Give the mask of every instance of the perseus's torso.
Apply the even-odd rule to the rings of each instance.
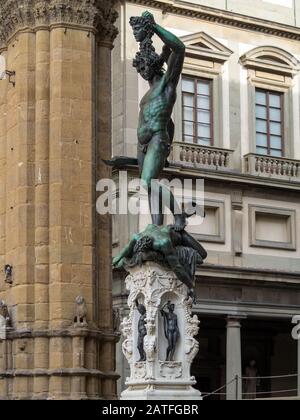
[[[145,95],[140,104],[140,109],[138,129],[138,140],[140,144],[148,144],[155,134],[160,133],[168,139],[168,125],[170,121],[173,109],[176,99],[176,89],[169,87],[161,88],[163,86],[159,85],[153,88],[151,87],[147,94]]]

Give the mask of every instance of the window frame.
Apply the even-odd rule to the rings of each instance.
[[[283,92],[277,91],[270,89],[258,87],[255,87],[255,100],[254,104],[255,110],[255,151],[256,153],[264,156],[268,156],[276,158],[285,158],[285,132],[284,128],[285,126],[284,103],[285,96]],[[270,126],[271,122],[277,122],[270,119],[270,102],[270,93],[280,97],[280,112],[281,120],[280,118],[281,130],[281,135],[280,133],[281,141],[281,149],[275,149],[271,147],[271,138],[272,134],[271,133]],[[267,134],[267,154],[257,153],[257,148],[260,147],[257,143],[257,134]],[[266,108],[267,116],[266,120],[257,117],[256,111],[258,106],[265,106]],[[267,132],[265,133],[259,132],[256,127],[257,120],[262,121],[266,121],[267,125]],[[256,95],[258,91],[266,95],[266,105],[261,105],[257,103]],[[276,156],[271,154],[271,150],[280,150],[282,154],[281,156]],[[262,149],[266,147],[261,146]],[[275,135],[273,136],[280,137]]]
[[[209,78],[183,74],[182,77],[181,89],[182,101],[182,141],[186,143],[185,137],[189,137],[193,140],[190,144],[194,144],[198,145],[202,147],[213,147],[215,143],[214,134],[214,89],[213,85],[215,80]],[[208,111],[198,107],[198,81],[204,81],[209,83],[209,91],[210,107],[209,111],[210,115],[210,123],[206,125],[210,127],[210,142],[209,146],[203,145],[198,143],[198,138],[201,139],[198,135],[198,124],[202,124],[198,120],[198,111]],[[186,79],[190,80],[194,82],[193,105],[193,116],[194,120],[192,121],[184,119],[184,107],[191,108],[184,105],[184,95],[190,93],[183,90],[183,81]],[[193,122],[193,135],[185,134],[185,122]]]

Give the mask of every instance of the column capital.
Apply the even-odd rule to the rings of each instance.
[[[0,44],[5,45],[14,34],[21,30],[34,30],[41,26],[48,27],[50,30],[52,26],[75,27],[80,27],[85,30],[93,31],[102,39],[113,42],[118,32],[114,24],[118,15],[114,8],[117,0],[2,0],[0,8]]]
[[[226,318],[227,324],[227,328],[241,328],[241,321],[247,318],[248,317],[244,314],[228,314]]]

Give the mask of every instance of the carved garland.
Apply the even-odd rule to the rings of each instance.
[[[101,39],[112,43],[118,32],[114,24],[118,16],[117,12],[113,8],[117,0],[2,0],[0,7],[0,43],[5,44],[11,36],[19,30],[26,29],[33,29],[39,26],[49,26],[57,24],[74,25],[79,25],[97,33]]]

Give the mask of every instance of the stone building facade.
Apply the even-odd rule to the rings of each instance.
[[[107,399],[116,397],[115,343],[120,337],[114,332],[111,293],[111,223],[109,217],[96,215],[96,182],[101,178],[110,177],[110,172],[101,161],[111,156],[111,51],[117,31],[114,25],[117,16],[114,0],[2,0],[0,6],[0,46],[2,71],[0,85],[0,272],[0,329],[0,399]]]
[[[118,6],[119,18],[117,22],[119,32],[113,53],[113,156],[136,156],[136,132],[139,102],[148,87],[131,66],[137,47],[128,23],[130,16],[140,15],[146,9],[150,10],[158,23],[181,37],[186,46],[186,57],[174,117],[176,128],[170,167],[164,172],[167,178],[204,179],[206,217],[203,223],[193,226],[189,229],[208,251],[209,257],[197,272],[197,303],[194,308],[201,321],[199,337],[200,351],[192,368],[200,391],[209,393],[238,377],[243,376],[252,359],[256,362],[258,376],[263,378],[257,382],[257,397],[299,396],[300,345],[291,336],[293,316],[300,314],[300,240],[299,236],[300,212],[300,53],[300,2],[276,0],[133,0],[121,2]],[[127,242],[130,236],[150,222],[145,216],[116,215],[114,219],[113,240],[113,254],[117,253]],[[126,291],[123,272],[116,270],[114,274],[114,304],[123,316],[126,312]],[[244,381],[240,379],[221,391],[231,399],[247,398]],[[117,365],[120,374],[119,391],[123,389],[128,370],[119,347]],[[129,178],[137,175],[137,169],[127,167]],[[155,39],[156,47],[161,48],[160,40]],[[213,398],[221,399],[227,396],[219,395]]]

